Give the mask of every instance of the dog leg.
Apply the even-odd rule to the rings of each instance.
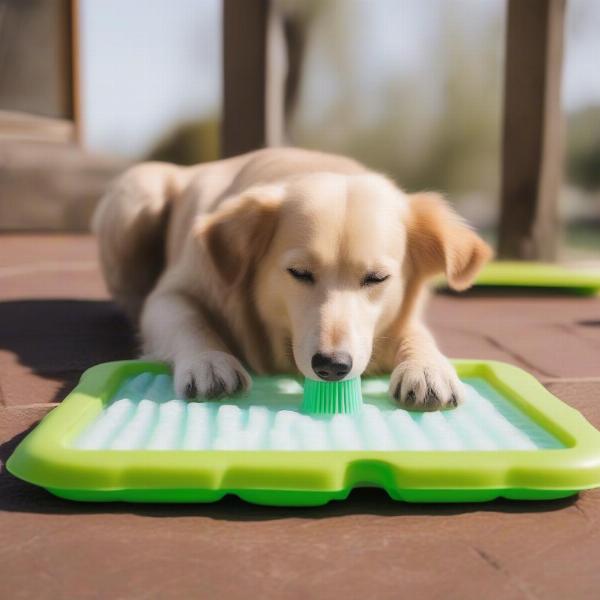
[[[161,291],[150,295],[145,304],[141,320],[141,327],[145,355],[150,358],[167,362],[173,365],[175,390],[178,397],[195,398],[216,398],[247,390],[251,387],[251,377],[238,360],[230,354],[222,341],[203,317],[191,299],[180,293]]]
[[[411,410],[430,411],[457,406],[463,399],[463,386],[450,362],[438,349],[432,336],[423,326],[416,325],[402,337],[396,360],[397,365],[392,373],[389,390],[390,394],[399,405]]]

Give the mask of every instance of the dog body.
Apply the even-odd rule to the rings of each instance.
[[[434,194],[406,195],[386,178],[347,158],[296,149],[268,149],[190,168],[152,162],[132,168],[116,181],[101,203],[94,218],[105,281],[116,300],[140,325],[145,356],[173,364],[176,393],[190,397],[216,397],[246,389],[252,384],[244,364],[256,373],[300,372],[315,379],[336,380],[355,377],[363,373],[392,372],[390,394],[410,409],[433,410],[460,402],[461,386],[452,367],[439,351],[420,317],[427,279],[444,271],[452,288],[465,289],[490,255],[489,248]]]

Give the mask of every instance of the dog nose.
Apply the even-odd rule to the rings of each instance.
[[[317,353],[312,356],[311,365],[313,370],[319,378],[328,381],[336,381],[341,379],[347,375],[350,371],[353,363],[351,355],[346,352],[337,352],[330,354]]]

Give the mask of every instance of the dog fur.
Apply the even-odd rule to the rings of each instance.
[[[442,272],[454,290],[467,289],[492,252],[437,193],[406,194],[385,177],[352,160],[339,156],[297,149],[281,148],[261,150],[233,158],[187,168],[163,163],[145,163],[129,169],[110,188],[95,213],[93,227],[97,235],[103,273],[112,296],[140,326],[144,356],[172,364],[177,395],[210,398],[247,390],[252,383],[246,368],[256,373],[299,372],[316,379],[310,360],[317,353],[344,353],[353,359],[347,379],[365,373],[391,373],[390,395],[400,404],[413,410],[435,410],[456,404],[462,400],[462,386],[448,360],[439,351],[421,316],[428,280]]]

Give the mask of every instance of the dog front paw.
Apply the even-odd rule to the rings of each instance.
[[[178,397],[190,399],[198,398],[215,399],[249,390],[251,386],[251,377],[237,359],[228,353],[217,351],[209,351],[193,357],[190,361],[176,361],[174,378],[175,382],[175,390]]]
[[[459,406],[463,399],[463,385],[458,378],[454,369],[444,356],[440,356],[431,362],[422,362],[415,360],[408,360],[398,365],[394,370],[391,377],[389,391],[394,400],[401,406],[409,410],[420,411],[432,411]]]

